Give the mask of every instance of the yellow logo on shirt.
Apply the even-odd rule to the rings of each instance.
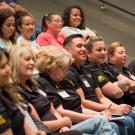
[[[105,79],[105,77],[101,75],[99,76],[98,77],[98,82],[100,83],[104,81]]]
[[[6,123],[6,121],[3,116],[0,115],[0,125],[2,125]]]

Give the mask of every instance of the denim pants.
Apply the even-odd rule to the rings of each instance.
[[[135,135],[134,132],[135,134],[135,129],[134,122],[132,118],[128,116],[127,117],[126,115],[124,120],[120,120],[114,121],[119,127],[120,135]]]
[[[99,115],[97,115],[92,118],[86,120],[77,124],[72,126],[71,129],[81,131],[82,134],[83,132],[83,135],[94,135],[92,134],[97,135],[117,135],[116,131],[111,127],[111,125],[105,117],[106,116]]]

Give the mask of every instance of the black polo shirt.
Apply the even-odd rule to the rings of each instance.
[[[115,69],[117,68],[113,68],[111,67],[106,63],[105,63],[100,66],[100,67],[103,72],[108,78],[112,83],[118,81],[117,79],[117,75],[118,77],[120,73]]]
[[[128,68],[124,67],[121,69],[119,68],[115,65],[111,63],[108,63],[109,67],[113,69],[120,74],[121,74],[132,80],[135,80],[135,76],[132,74]],[[132,106],[135,106],[135,101],[133,97],[132,99],[132,93],[131,96],[129,92],[124,93],[124,96],[122,98],[123,102]]]
[[[133,73],[132,74],[132,70],[131,72],[127,67],[124,66],[122,69],[117,67],[117,66],[111,63],[108,63],[109,67],[113,69],[120,74],[121,74],[132,80],[135,80],[135,77]]]
[[[1,90],[0,97],[0,133],[2,133],[9,129],[10,127],[12,130],[14,135],[25,135],[24,126],[24,117],[23,115],[19,110],[15,104],[10,98],[8,95],[7,89],[3,89],[5,90]]]
[[[82,113],[81,104],[81,100],[79,95],[72,89],[63,89],[62,85],[58,85],[47,75],[43,73],[39,73],[39,76],[38,81],[43,88],[43,89],[47,94],[47,95],[52,102],[55,108],[60,107],[58,106],[62,105],[64,109],[71,110],[77,112]],[[66,97],[62,95],[64,94],[58,94],[64,91],[66,92],[68,96]]]
[[[33,105],[42,121],[54,120],[57,118],[50,112],[51,106],[51,105],[50,101],[47,96],[45,92],[43,92],[43,95],[38,92],[39,91],[40,91],[42,92],[42,88],[41,87],[33,86],[33,87],[29,85],[31,90],[31,91],[27,89],[20,85],[19,87],[18,85],[18,89],[22,96],[23,96],[24,100]]]
[[[131,74],[135,75],[135,60],[134,60],[130,62],[128,66],[128,69],[133,73]]]
[[[97,82],[99,87],[101,88],[110,81],[109,79],[104,73],[101,69],[101,68],[97,66],[93,63],[89,61],[87,61],[84,65],[85,68],[87,68],[87,71],[91,73],[93,75],[94,81],[96,81]]]
[[[97,66],[93,63],[89,61],[88,61],[84,64],[85,70],[86,68],[89,73],[90,71],[93,77],[93,79],[96,83],[97,82],[98,85],[101,89],[102,91],[102,87],[109,82],[113,81],[114,83],[115,79],[117,82],[117,78],[114,77],[117,76],[116,71],[112,71],[115,73],[111,73],[109,69],[106,65],[107,64],[102,65],[99,67]],[[117,103],[121,103],[123,102],[122,99],[114,99],[110,98],[113,102]]]
[[[96,95],[95,92],[95,88],[97,88],[98,87],[96,83],[93,79],[92,74],[88,72],[87,68],[84,67],[86,66],[82,66],[79,68],[77,68],[74,64],[70,66],[68,73],[66,77],[69,80],[74,84],[74,90],[76,90],[78,88],[82,88],[83,91],[86,99],[89,100],[96,101],[94,102],[99,102],[99,100]],[[66,88],[67,88],[69,87],[65,84],[67,83],[63,83],[63,87]]]

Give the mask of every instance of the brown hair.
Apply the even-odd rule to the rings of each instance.
[[[119,47],[123,47],[123,43],[118,41],[116,42],[111,43],[107,49],[107,51],[108,61],[110,58],[110,56],[113,56],[116,48]]]

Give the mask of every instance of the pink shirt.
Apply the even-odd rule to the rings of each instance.
[[[57,39],[52,35],[47,32],[41,32],[38,36],[36,40],[36,43],[40,45],[40,46],[44,46],[53,45],[59,47],[63,47],[63,43],[65,38],[64,34],[59,34]]]

